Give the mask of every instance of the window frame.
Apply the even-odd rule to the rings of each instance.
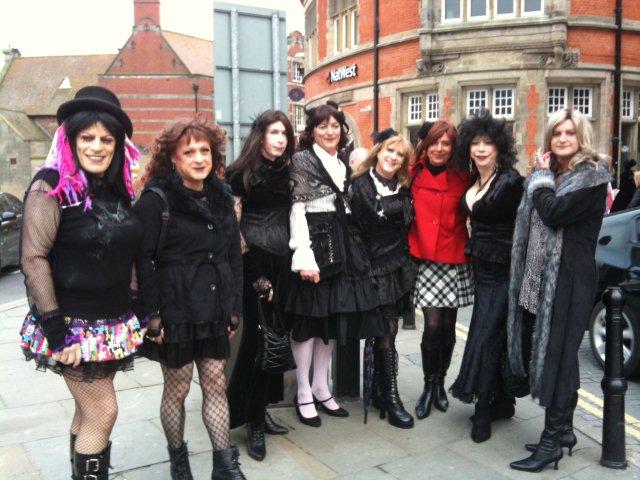
[[[294,130],[297,131],[304,129],[305,125],[304,114],[304,106],[295,104],[293,105],[294,109]],[[298,123],[298,120],[300,120],[300,123]]]
[[[423,119],[423,99],[424,95],[419,93],[407,94],[407,124],[408,126],[422,123]],[[412,100],[418,99],[418,108],[414,111],[412,111]],[[417,113],[419,118],[412,118],[412,114]]]
[[[590,119],[594,118],[594,88],[591,86],[572,86],[571,95],[571,105],[573,109],[579,111],[588,118]],[[583,90],[589,93],[587,97],[589,101],[588,108],[588,113],[584,112],[576,106],[576,90]]]
[[[483,107],[473,107],[476,108],[481,109],[483,108],[488,109],[489,99],[489,88],[479,88],[469,87],[466,92],[466,106],[465,110],[466,114],[466,118],[476,114],[471,112],[471,105],[470,107],[471,98],[470,97],[472,92],[479,92],[477,93],[484,92],[484,103],[485,103]]]
[[[511,0],[512,6],[512,13],[502,14],[498,13],[498,0],[493,0],[493,18],[499,19],[516,18],[518,9],[517,0]]]
[[[437,121],[440,117],[440,101],[439,92],[435,91],[431,92],[427,92],[425,95],[424,121]],[[435,116],[431,115],[434,111],[432,108],[430,108],[433,103],[435,103]],[[435,102],[430,101],[435,96]]]
[[[559,86],[553,85],[547,87],[547,106],[546,110],[547,112],[547,116],[551,115],[560,109],[567,108],[569,103],[569,90],[567,86]],[[550,111],[550,100],[551,96],[550,94],[552,89],[558,89],[564,91],[564,104],[558,107],[552,111]]]
[[[516,89],[513,87],[505,87],[499,86],[497,87],[493,87],[491,91],[491,111],[493,116],[499,118],[503,118],[506,120],[515,120],[516,94]],[[496,101],[497,97],[495,96],[497,91],[506,91],[510,92],[510,106],[511,114],[498,114],[496,110],[499,108],[506,108],[502,106],[497,106]]]
[[[467,21],[483,21],[489,19],[490,14],[489,9],[489,0],[480,0],[484,2],[485,10],[484,15],[478,16],[471,16],[471,2],[474,0],[466,0],[466,17]]]
[[[458,1],[459,6],[460,16],[459,17],[447,19],[446,16],[446,0],[441,0],[441,23],[458,23],[464,21],[464,9],[463,0],[449,0],[452,1]]]
[[[300,61],[293,60],[292,63],[292,76],[291,78],[293,83],[303,83],[303,79],[304,75],[303,73],[300,73],[299,68],[303,68],[303,63],[299,62]]]
[[[527,12],[525,12],[525,8],[526,0],[520,0],[520,16],[522,17],[533,16],[539,16],[540,14],[544,14],[545,10],[545,0],[540,0],[540,9],[535,11]]]
[[[632,121],[637,119],[634,116],[635,109],[634,108],[634,97],[637,97],[636,91],[632,90],[623,90],[621,97],[621,104],[620,109],[621,115],[621,119],[626,120],[630,120]],[[628,101],[629,105],[628,107],[629,111],[629,115],[624,115],[625,105],[624,107],[625,101],[625,94],[629,95]]]

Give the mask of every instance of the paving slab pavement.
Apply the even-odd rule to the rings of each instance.
[[[584,412],[576,416],[578,443],[572,457],[564,456],[557,471],[550,467],[534,476],[509,469],[508,462],[527,456],[523,444],[537,440],[543,425],[543,410],[529,399],[519,399],[514,419],[494,423],[491,440],[480,444],[473,443],[469,437],[473,407],[452,399],[449,411],[445,414],[435,410],[426,420],[417,421],[413,429],[402,430],[392,427],[372,409],[367,424],[363,424],[363,414],[360,402],[342,402],[352,415],[346,420],[322,415],[323,426],[318,429],[299,424],[293,409],[287,405],[271,408],[272,416],[292,430],[285,436],[267,436],[268,456],[262,463],[248,458],[244,445],[245,433],[242,428],[232,431],[232,440],[240,447],[242,468],[248,479],[343,479],[358,480],[421,479],[621,479],[640,478],[640,458],[633,449],[628,450],[630,467],[623,471],[605,469],[598,464],[601,452],[600,433]],[[39,372],[23,359],[18,347],[17,332],[26,308],[22,305],[0,312],[0,361],[3,367],[0,373],[0,479],[61,479],[69,477],[68,454],[68,429],[73,410],[73,401],[61,378],[49,372]],[[166,444],[158,416],[162,379],[159,366],[141,358],[133,371],[118,373],[116,383],[120,414],[112,435],[113,445],[111,479],[138,480],[169,478]],[[422,320],[418,317],[418,331],[401,330],[398,337],[400,393],[407,409],[411,411],[423,387],[419,348]],[[210,441],[200,418],[201,392],[196,378],[187,401],[186,437],[195,479],[210,478],[212,458]],[[451,384],[457,371],[464,347],[463,337],[458,339],[447,385]],[[461,321],[469,317],[470,311],[460,310]]]

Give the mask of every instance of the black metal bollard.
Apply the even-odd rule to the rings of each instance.
[[[360,394],[360,355],[359,340],[355,339],[347,339],[346,344],[341,346],[338,341],[334,351],[332,366],[333,391],[336,396],[342,399],[357,399]]]
[[[606,339],[605,362],[605,375],[601,383],[604,396],[604,409],[602,455],[600,464],[608,468],[623,469],[627,467],[625,447],[625,393],[627,389],[627,384],[623,369],[623,356],[622,341],[623,325],[622,310],[624,303],[624,298],[620,287],[609,287],[605,293],[603,299],[606,309]]]

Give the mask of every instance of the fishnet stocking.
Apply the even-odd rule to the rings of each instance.
[[[229,447],[229,412],[226,393],[226,381],[224,373],[225,360],[202,359],[196,361],[203,396],[202,413],[203,420],[206,427],[214,450],[221,450]],[[180,368],[169,368],[163,365],[164,385],[160,415],[162,425],[169,445],[176,450],[182,445],[184,439],[185,413],[184,403],[189,392],[193,373],[193,362]]]
[[[93,454],[101,452],[106,448],[109,438],[117,417],[118,410],[116,396],[113,384],[114,372],[107,377],[93,380],[89,382],[77,381],[75,376],[63,374],[66,383],[75,401],[76,409],[71,429],[77,428],[77,436],[75,446],[75,451],[82,454]]]
[[[455,342],[455,326],[457,315],[457,309],[449,308],[423,307],[424,325],[424,329],[422,339],[423,348],[427,350],[434,350],[439,349],[446,345],[450,345]]]
[[[174,449],[179,449],[182,445],[184,436],[185,416],[185,410],[184,403],[189,391],[193,373],[193,363],[190,363],[180,368],[171,368],[161,365],[164,378],[164,385],[160,411],[160,419],[168,444]]]
[[[214,451],[226,449],[230,444],[229,421],[229,411],[226,392],[226,381],[224,371],[226,361],[207,358],[196,361],[203,395],[202,414]]]

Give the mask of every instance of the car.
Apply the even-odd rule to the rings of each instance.
[[[8,267],[18,266],[20,261],[19,256],[20,248],[20,233],[22,224],[23,210],[23,204],[17,197],[5,192],[0,192],[0,271]]]
[[[597,239],[596,260],[598,271],[598,281],[595,301],[588,328],[591,350],[597,362],[604,367],[605,356],[606,334],[605,308],[602,297],[608,286],[619,286],[622,290],[625,301],[623,308],[623,339],[624,373],[628,376],[637,375],[640,371],[640,207],[613,213],[605,216]]]

